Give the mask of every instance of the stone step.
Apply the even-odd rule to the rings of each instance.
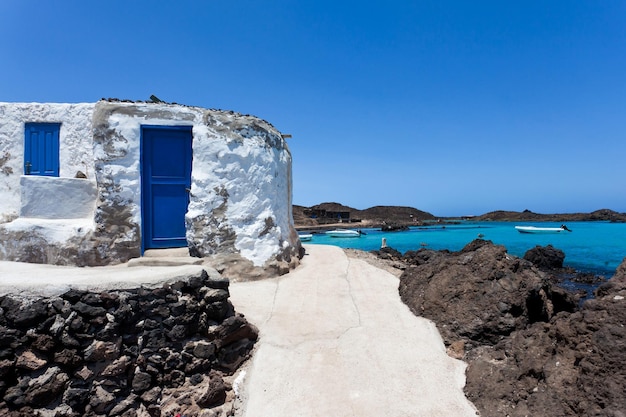
[[[205,261],[201,258],[193,257],[189,256],[188,248],[152,249],[144,251],[144,256],[138,258],[134,258],[128,261],[127,266],[131,267],[136,266],[171,266],[194,265],[200,265]]]
[[[135,258],[128,261],[127,265],[128,267],[141,266],[172,266],[195,265],[200,265],[205,261],[201,258],[187,257],[169,257],[165,258],[145,257]]]
[[[180,248],[151,249],[145,250],[143,257],[154,257],[158,258],[173,257],[189,257],[189,249],[186,247],[182,247]]]

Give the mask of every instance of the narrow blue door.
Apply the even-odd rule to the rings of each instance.
[[[60,123],[25,123],[24,169],[24,175],[59,176],[59,141]]]
[[[141,156],[142,180],[142,241],[144,249],[182,247],[187,246],[185,222],[185,216],[189,200],[189,192],[191,179],[192,141],[192,128],[185,126],[170,127],[166,126],[142,126]]]

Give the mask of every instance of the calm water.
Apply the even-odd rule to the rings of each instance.
[[[570,222],[566,225],[571,229],[572,233],[544,234],[523,234],[514,229],[515,225],[530,225],[546,227],[559,227],[562,223],[536,222],[467,222],[457,225],[417,227],[401,232],[382,232],[376,229],[360,229],[367,234],[357,238],[331,238],[321,234],[315,234],[311,242],[306,243],[335,245],[344,248],[351,248],[369,251],[379,249],[384,236],[387,240],[387,245],[403,253],[409,250],[416,250],[422,247],[436,250],[445,249],[457,251],[482,234],[482,238],[505,246],[510,254],[522,257],[526,251],[538,245],[545,246],[549,244],[563,251],[566,255],[564,265],[572,267],[579,271],[592,272],[609,278],[613,275],[617,267],[626,256],[626,223],[592,222]]]

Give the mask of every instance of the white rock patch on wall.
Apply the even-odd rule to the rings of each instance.
[[[259,267],[284,252],[297,252],[299,245],[292,222],[291,207],[291,155],[279,132],[267,123],[254,117],[222,112],[211,112],[205,125],[194,128],[194,146],[192,178],[192,195],[188,213],[188,237],[204,255],[223,251],[224,246],[228,246]]]

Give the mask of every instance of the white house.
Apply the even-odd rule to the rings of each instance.
[[[142,255],[146,249],[188,247],[191,256],[204,257],[221,254],[237,256],[261,268],[279,265],[293,267],[298,261],[301,245],[293,225],[291,155],[282,134],[267,122],[255,117],[232,112],[162,103],[103,100],[94,103],[68,104],[36,103],[0,103],[0,260],[86,266],[121,263]]]

